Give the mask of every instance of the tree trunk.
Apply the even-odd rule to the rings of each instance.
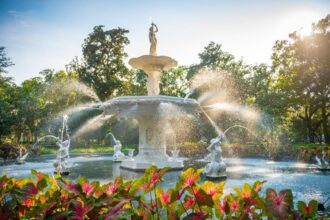
[[[326,144],[330,144],[330,137],[328,127],[328,116],[326,111],[326,107],[325,102],[322,107],[322,124],[323,130],[324,140]]]

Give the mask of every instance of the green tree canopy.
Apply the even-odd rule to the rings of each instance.
[[[92,33],[86,38],[82,47],[83,55],[83,60],[81,64],[75,59],[70,65],[73,70],[78,73],[79,79],[95,90],[101,100],[104,100],[119,94],[129,93],[129,82],[132,76],[132,72],[125,66],[124,59],[127,55],[124,50],[124,48],[129,42],[127,36],[128,30],[117,28],[109,30],[105,30],[103,25],[95,26]]]
[[[298,31],[290,34],[288,40],[279,40],[274,45],[272,58],[274,67],[278,73],[278,79],[277,88],[284,94],[282,99],[285,99],[289,110],[295,113],[296,117],[300,118],[304,123],[308,130],[309,141],[314,142],[315,133],[322,125],[323,129],[323,134],[327,143],[330,143],[328,119],[330,114],[330,34],[329,30],[330,26],[330,14],[327,17],[314,24],[312,34],[308,36],[301,36]]]

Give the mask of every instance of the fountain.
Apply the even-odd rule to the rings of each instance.
[[[113,156],[113,161],[116,162],[120,162],[128,158],[121,152],[121,150],[122,146],[120,141],[116,139],[114,135],[111,133],[109,133],[110,137],[110,141],[113,146],[114,155]]]
[[[68,125],[67,126],[68,116],[64,114],[63,118],[63,122],[62,127],[61,134],[59,138],[57,138],[56,144],[59,148],[57,155],[57,160],[53,165],[55,169],[54,173],[56,174],[65,175],[69,175],[70,172],[69,169],[68,161],[69,157],[70,139]]]
[[[21,146],[19,149],[19,156],[17,158],[16,163],[19,164],[24,164],[27,157],[29,155],[27,151],[27,153],[23,155],[22,148]]]
[[[315,156],[315,158],[318,164],[317,165],[317,169],[322,171],[326,171],[330,170],[330,166],[329,163],[326,158],[326,152],[323,148],[322,153],[322,157],[320,158],[317,156]]]
[[[220,144],[221,144],[221,140],[223,139],[224,135],[219,135],[218,137],[211,139],[210,144],[207,148],[207,149],[210,153],[206,156],[205,161],[209,162],[205,167],[203,171],[204,175],[205,173],[206,178],[213,179],[226,179],[226,164],[223,162],[222,157],[222,152]]]
[[[157,26],[153,22],[149,30],[150,50],[150,54],[130,59],[129,64],[134,68],[143,70],[148,74],[147,85],[148,96],[124,96],[116,98],[106,102],[101,105],[105,115],[109,114],[118,117],[124,117],[133,119],[138,121],[139,131],[139,140],[138,153],[135,157],[125,160],[121,163],[121,167],[132,170],[144,170],[150,166],[155,165],[161,168],[168,166],[174,169],[183,169],[183,162],[177,159],[173,160],[166,154],[166,129],[171,121],[180,120],[179,116],[168,114],[168,105],[173,105],[178,106],[184,111],[193,113],[202,111],[197,100],[192,99],[166,96],[159,95],[159,85],[161,72],[177,66],[177,62],[172,58],[165,56],[157,56],[156,47],[157,49],[157,40],[155,34],[158,30]]]
[[[218,136],[215,138],[211,139],[210,144],[207,148],[208,149],[209,153],[203,160],[208,162],[203,171],[203,173],[207,178],[212,179],[226,179],[226,164],[223,162],[222,157],[221,141],[226,138],[225,134],[230,130],[234,128],[242,128],[246,130],[251,133],[251,134],[257,138],[257,136],[253,133],[246,127],[241,125],[233,125],[228,128]]]

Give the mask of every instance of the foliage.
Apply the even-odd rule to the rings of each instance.
[[[127,55],[124,50],[125,45],[129,44],[129,41],[126,35],[128,30],[117,28],[109,30],[104,30],[104,26],[100,25],[94,27],[93,32],[88,35],[82,47],[83,55],[82,64],[75,60],[69,65],[70,69],[78,73],[79,79],[95,90],[99,98],[103,100],[122,94],[129,93],[130,86],[129,83],[133,75],[126,66],[123,59],[128,56]]]
[[[11,143],[6,141],[2,143],[0,143],[0,156],[5,162],[9,159],[13,159],[18,157],[19,155],[19,151],[21,147],[23,155],[26,151],[26,148],[25,148],[20,145],[13,143]]]
[[[7,68],[13,65],[14,65],[11,61],[10,57],[9,59],[5,50],[5,47],[1,46],[0,47],[0,78],[2,74],[3,73],[7,73],[6,67]]]
[[[215,219],[262,219],[266,217],[273,219],[286,219],[317,218],[317,202],[313,200],[306,205],[303,201],[298,201],[298,210],[294,209],[291,190],[283,190],[277,194],[274,189],[267,189],[265,197],[260,193],[261,187],[265,182],[256,181],[252,186],[246,183],[240,188],[234,188],[235,193],[224,195],[224,182],[218,183],[208,181],[200,182],[200,175],[201,171],[190,168],[183,172],[175,187],[165,190],[159,187],[165,173],[169,168],[158,169],[154,166],[150,166],[141,177],[135,180],[123,181],[122,177],[118,177],[112,182],[103,185],[96,181],[91,182],[84,177],[80,177],[75,181],[71,181],[58,176],[54,178],[39,172],[31,170],[35,178],[15,179],[5,175],[0,178],[0,214],[3,219],[92,219]]]
[[[297,122],[302,121],[307,130],[306,135],[311,143],[314,143],[317,131],[322,127],[322,131],[326,143],[330,143],[329,125],[328,122],[330,113],[329,109],[330,105],[329,97],[330,93],[330,51],[329,53],[330,41],[330,14],[318,22],[313,24],[313,32],[308,36],[302,36],[297,31],[290,34],[288,40],[277,40],[273,48],[273,53],[272,57],[273,65],[278,74],[278,81],[276,86],[278,90],[283,94],[282,98],[285,103],[286,110],[290,112],[293,119],[297,119]]]
[[[169,70],[165,71],[162,72],[160,82],[160,94],[163,95],[171,96],[184,97],[186,94],[189,88],[189,82],[187,78],[189,68],[184,66],[178,66],[180,67],[173,68]],[[132,80],[132,91],[133,95],[146,95],[147,91],[146,89],[147,75],[143,70],[136,70],[135,73],[135,80]]]

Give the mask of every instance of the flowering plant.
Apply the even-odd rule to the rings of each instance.
[[[51,177],[47,175],[33,170],[31,171],[35,178],[16,179],[3,175],[0,179],[0,219],[126,219],[236,219],[262,219],[266,217],[270,219],[312,219],[317,218],[317,201],[313,200],[307,203],[298,200],[298,210],[294,210],[292,194],[291,190],[283,190],[278,193],[273,189],[267,189],[264,197],[260,192],[265,181],[257,181],[252,185],[245,183],[241,189],[234,187],[234,193],[223,195],[224,182],[218,183],[207,181],[202,182],[200,177],[201,169],[197,170],[190,168],[183,172],[175,187],[165,190],[159,187],[168,168],[159,169],[152,165],[145,171],[144,175],[135,180],[124,181],[121,177],[117,177],[114,181],[103,185],[96,181],[91,182],[84,177],[80,177],[75,181],[71,181],[58,176]]]

